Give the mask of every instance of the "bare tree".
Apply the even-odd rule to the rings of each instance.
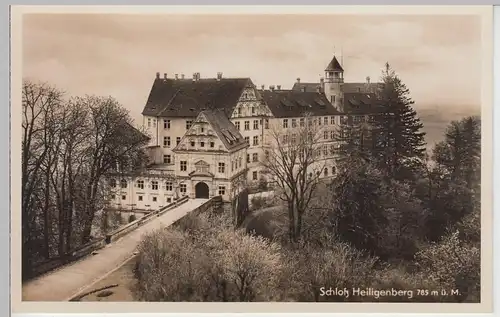
[[[262,163],[265,173],[269,175],[271,179],[275,181],[281,191],[280,198],[287,203],[289,226],[289,240],[296,243],[301,236],[302,218],[310,203],[326,166],[327,159],[322,156],[322,150],[326,144],[322,142],[323,136],[323,129],[317,123],[315,118],[309,114],[305,114],[296,126],[288,129],[272,126],[267,135],[265,157]]]

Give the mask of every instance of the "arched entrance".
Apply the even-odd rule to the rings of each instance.
[[[204,198],[208,199],[209,197],[209,188],[207,184],[203,182],[198,182],[195,186],[195,198]]]

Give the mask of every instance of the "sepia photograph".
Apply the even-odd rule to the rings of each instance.
[[[11,174],[19,189],[19,201],[11,201],[19,222],[12,225],[19,234],[19,285],[21,302],[80,302],[84,304],[127,302],[407,303],[478,304],[491,302],[491,268],[482,269],[485,246],[491,248],[491,218],[491,184],[482,191],[491,168],[482,156],[491,124],[491,92],[485,40],[485,18],[491,10],[441,10],[400,14],[390,11],[353,9],[337,12],[265,11],[206,12],[138,10],[100,12],[96,10],[24,12],[18,21],[20,69],[14,89],[21,100],[10,111],[17,112],[19,159],[19,175]]]

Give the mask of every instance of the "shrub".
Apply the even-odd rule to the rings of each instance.
[[[251,208],[252,210],[256,210],[261,209],[267,206],[265,198],[257,196],[253,196],[251,200]]]

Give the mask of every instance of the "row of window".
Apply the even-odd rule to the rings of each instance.
[[[148,117],[147,122],[148,127],[152,127],[150,126],[156,127],[157,120],[155,119],[157,118],[149,118]],[[163,119],[163,128],[167,130],[171,128],[171,120],[169,119]],[[193,123],[193,120],[186,120],[186,130],[189,130]]]
[[[240,157],[231,161],[231,172],[236,171],[242,167],[243,166],[242,162],[242,158]]]
[[[329,121],[331,125],[335,125],[335,118],[336,117],[332,116],[330,117],[308,118],[308,124],[310,125],[314,124],[315,125],[329,125]],[[299,126],[304,128],[305,124],[305,118],[299,118],[299,120],[298,120],[294,118],[290,119],[283,119],[282,124],[283,128],[290,128],[288,127],[295,128]],[[289,120],[291,124],[289,126]]]
[[[252,141],[252,145],[254,146],[258,146],[259,144],[259,136],[253,136]],[[250,139],[248,136],[243,138],[245,139],[246,143],[250,144]]]
[[[253,120],[253,130],[258,130],[260,125],[262,125],[262,119],[258,120]],[[244,129],[245,131],[249,131],[250,129],[250,121],[244,121]],[[264,127],[265,129],[269,129],[269,119],[264,119]],[[236,128],[239,130],[241,130],[241,126],[240,121],[235,121],[234,123]]]
[[[159,188],[159,181],[153,180],[151,181],[150,182],[150,186],[152,190],[158,190]],[[164,184],[163,189],[167,190],[168,191],[172,191],[173,189],[173,183],[168,181],[167,180]],[[145,188],[145,184],[144,180],[137,180],[135,186],[136,187],[140,189],[144,189]],[[127,180],[123,179],[120,182],[120,186],[123,190],[124,189],[128,187],[128,183]],[[115,179],[111,179],[109,182],[110,187],[114,188],[117,187],[117,183]],[[186,184],[180,184],[180,189],[182,193],[183,186],[185,188]]]
[[[224,186],[218,186],[218,195],[225,195],[226,191],[226,187]],[[179,190],[180,188],[180,193],[184,194],[187,193],[187,188],[186,184],[180,184]],[[151,196],[151,200],[154,202],[157,202],[157,196]],[[121,197],[122,200],[126,200],[128,195],[122,194]],[[142,195],[138,195],[138,201],[143,201],[143,197]],[[167,203],[169,203],[171,202],[171,198],[169,197],[166,198]],[[111,195],[111,199],[113,200],[117,197],[114,195],[115,194]]]

